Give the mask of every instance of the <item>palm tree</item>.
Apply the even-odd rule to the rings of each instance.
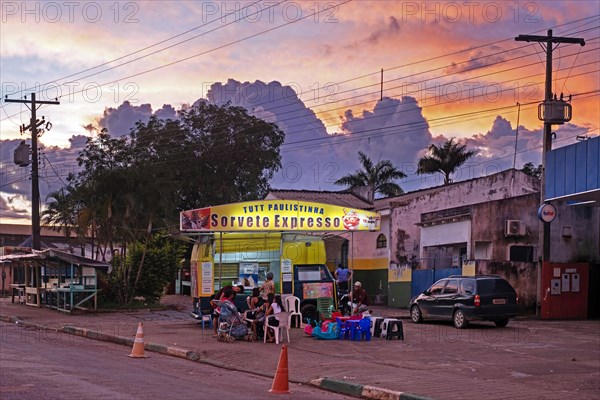
[[[386,196],[396,196],[404,193],[401,187],[393,181],[397,179],[405,178],[407,176],[403,172],[394,167],[390,160],[383,160],[374,165],[371,159],[364,153],[360,151],[358,153],[362,169],[358,170],[353,174],[349,174],[337,180],[334,184],[348,186],[350,189],[360,187],[366,187],[370,188],[368,201],[374,202],[375,192]]]
[[[456,171],[456,170],[476,153],[471,150],[467,151],[466,146],[454,141],[453,137],[439,146],[432,144],[428,147],[429,154],[421,158],[418,163],[417,174],[431,174],[439,172],[444,175],[444,185],[451,183],[450,175]]]
[[[70,250],[72,253],[71,238],[71,231],[76,225],[76,218],[73,201],[72,189],[68,187],[49,193],[46,198],[47,200],[52,198],[53,200],[47,204],[47,208],[42,213],[42,218],[45,224],[52,225],[52,229],[60,233],[63,229]]]

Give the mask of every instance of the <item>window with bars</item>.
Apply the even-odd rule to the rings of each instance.
[[[376,248],[386,248],[387,246],[387,239],[385,235],[383,234],[379,234],[376,241]]]

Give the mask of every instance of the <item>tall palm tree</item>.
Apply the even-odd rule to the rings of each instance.
[[[475,154],[475,151],[470,150],[466,151],[466,144],[462,145],[453,138],[451,138],[439,146],[432,144],[428,147],[429,154],[421,158],[418,163],[417,174],[432,174],[438,172],[444,174],[444,185],[451,183],[450,175],[456,171],[459,167]]]
[[[76,227],[76,216],[73,203],[72,188],[67,187],[50,193],[47,195],[46,199],[55,199],[47,204],[47,208],[42,213],[42,219],[44,223],[52,225],[52,229],[60,233],[63,229],[70,250],[72,253],[71,238],[71,231]]]
[[[380,160],[377,164],[373,164],[372,160],[364,153],[359,150],[358,154],[362,169],[357,170],[354,174],[349,174],[337,180],[334,184],[348,186],[349,188],[366,187],[370,188],[368,201],[373,202],[376,193],[388,196],[396,196],[404,193],[401,187],[393,181],[396,179],[406,178],[406,175],[395,167],[390,160]]]

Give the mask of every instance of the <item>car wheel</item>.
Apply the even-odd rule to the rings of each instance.
[[[454,312],[453,319],[454,325],[457,329],[461,329],[465,328],[468,324],[468,322],[462,310],[459,309]]]
[[[509,322],[509,319],[501,319],[503,320],[494,321],[494,322],[497,328],[498,327],[502,328],[507,326]]]
[[[302,317],[304,322],[308,323],[310,321],[308,320],[316,321],[318,318],[318,314],[317,307],[313,304],[304,304],[306,305],[302,306],[301,311]]]
[[[418,323],[422,322],[422,314],[420,308],[416,305],[414,305],[411,309],[410,313],[412,322],[414,323]]]

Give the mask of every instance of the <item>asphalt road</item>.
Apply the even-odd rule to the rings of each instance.
[[[95,399],[173,399],[210,399],[214,398],[241,399],[264,399],[284,397],[288,399],[349,399],[350,397],[323,391],[312,387],[290,384],[291,395],[270,394],[271,379],[209,366],[155,353],[146,353],[151,357],[142,359],[128,357],[130,350],[122,346],[58,333],[38,331],[0,322],[0,399],[7,400]],[[231,363],[245,362],[232,353]]]

